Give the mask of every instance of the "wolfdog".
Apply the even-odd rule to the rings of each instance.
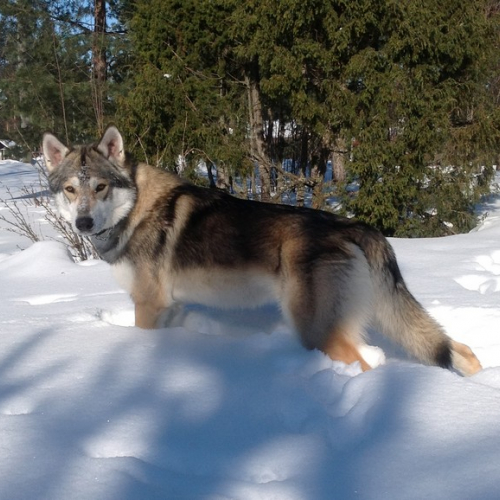
[[[136,161],[125,151],[122,136],[115,126],[110,126],[98,143],[69,149],[50,133],[43,136],[43,150],[51,188],[60,214],[79,234],[89,236],[102,258],[111,265],[119,283],[128,291],[135,305],[135,325],[142,328],[164,327],[164,319],[178,303],[195,303],[217,308],[250,308],[273,302],[279,305],[284,317],[295,330],[306,348],[321,350],[333,359],[348,363],[359,362],[363,371],[371,368],[360,353],[367,327],[371,325],[400,345],[412,356],[424,363],[457,370],[469,376],[482,368],[469,347],[452,340],[410,293],[402,277],[392,247],[379,231],[363,223],[322,211],[239,199],[220,190],[198,187],[175,175]]]

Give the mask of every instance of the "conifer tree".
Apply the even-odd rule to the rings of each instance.
[[[126,131],[136,139],[136,152],[151,162],[181,169],[195,167],[201,159],[209,166],[215,165],[222,170],[226,168],[228,179],[234,166],[245,164],[245,129],[246,125],[243,86],[229,56],[230,48],[228,44],[227,21],[228,14],[225,1],[208,2],[201,0],[190,0],[180,3],[173,0],[154,0],[146,2],[140,1],[134,3],[135,10],[130,25],[135,57],[134,87],[122,103],[120,121]]]
[[[463,5],[451,0],[430,0],[402,2],[369,0],[323,2],[319,0],[222,0],[150,1],[133,1],[129,25],[133,46],[135,74],[130,94],[122,101],[120,119],[128,133],[136,139],[136,150],[153,162],[182,169],[198,165],[200,159],[233,175],[258,170],[261,177],[261,198],[269,200],[273,188],[277,199],[295,190],[297,203],[304,187],[313,191],[312,206],[325,208],[327,196],[342,201],[343,211],[379,227],[388,235],[439,235],[465,231],[475,224],[473,208],[480,195],[486,192],[499,145],[498,106],[492,91],[497,69],[498,15],[488,0],[475,0]],[[323,183],[328,162],[333,160],[336,186]]]
[[[97,37],[93,38],[92,17],[93,1],[84,2],[73,0],[56,1],[40,0],[7,0],[0,4],[0,20],[3,24],[0,39],[0,135],[15,141],[27,150],[37,150],[43,131],[51,130],[69,142],[85,141],[95,136],[104,120],[112,121],[114,101],[107,98],[99,89],[102,105],[96,114],[99,103],[92,82],[92,54],[97,45]],[[113,82],[119,82],[121,70],[112,70]],[[99,43],[105,42],[106,49],[110,45],[101,28]],[[119,43],[113,42],[114,54],[120,54],[121,48]],[[110,62],[114,62],[114,57],[109,57]]]
[[[448,234],[470,230],[475,225],[474,206],[481,194],[487,191],[489,177],[499,143],[498,126],[498,109],[486,94],[488,75],[497,45],[498,27],[496,19],[485,17],[485,3],[480,1],[459,4],[451,0],[440,2],[428,0],[422,2],[352,2],[349,23],[346,15],[345,29],[355,30],[357,36],[351,38],[354,53],[345,66],[346,99],[353,111],[348,128],[355,144],[350,167],[351,180],[359,182],[358,194],[344,197],[346,210],[381,229],[388,235],[423,236]],[[371,15],[363,15],[369,6]]]
[[[332,51],[332,38],[337,22],[336,2],[323,2],[319,0],[285,0],[281,1],[270,1],[238,2],[238,6],[233,15],[233,30],[235,54],[244,67],[255,65],[254,73],[259,76],[259,86],[267,132],[265,140],[269,154],[275,164],[280,165],[292,159],[295,173],[312,189],[313,195],[312,205],[317,208],[323,207],[325,201],[323,179],[326,169],[340,135],[339,128],[334,125],[335,120],[328,102],[331,86],[337,83],[339,76],[338,54]],[[295,178],[288,183],[296,189],[300,188],[300,180]]]

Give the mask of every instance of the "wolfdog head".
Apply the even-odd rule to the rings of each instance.
[[[136,193],[132,168],[127,162],[123,146],[123,140],[118,130],[113,126],[108,128],[97,145],[81,146],[70,149],[65,146],[52,134],[45,134],[43,138],[43,152],[49,175],[49,186],[55,197],[55,201],[60,215],[70,223],[75,231],[84,235],[97,235],[113,227],[130,213],[135,201]]]

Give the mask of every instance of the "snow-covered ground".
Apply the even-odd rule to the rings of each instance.
[[[319,352],[306,352],[271,307],[251,312],[223,313],[191,307],[179,327],[146,332],[133,327],[132,303],[114,282],[107,264],[100,261],[72,262],[63,244],[51,240],[35,244],[12,233],[0,230],[0,499],[127,500],[179,499],[242,500],[264,499],[283,500],[422,500],[497,500],[500,496],[500,308],[500,201],[491,200],[486,220],[478,231],[465,235],[430,240],[392,240],[404,275],[412,291],[454,338],[473,347],[485,369],[469,379],[445,370],[412,363],[390,344],[375,335],[371,342],[384,350],[388,363],[364,374],[357,367],[333,362]],[[30,165],[0,161],[0,199],[8,186],[16,193],[23,184],[37,183],[38,176]],[[29,212],[34,223],[44,215],[36,206]],[[0,215],[10,215],[0,204]]]

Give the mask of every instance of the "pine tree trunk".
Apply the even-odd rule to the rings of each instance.
[[[220,189],[224,190],[231,193],[232,187],[232,178],[229,172],[226,167],[220,166],[216,166],[217,178],[216,183],[216,187]]]
[[[27,32],[28,28],[25,22],[24,23],[21,17],[18,21],[18,31],[16,39],[17,51],[17,61],[16,68],[18,72],[22,72],[26,66],[25,55],[28,53],[28,49],[26,45],[26,41],[24,37],[24,33]],[[28,127],[30,123],[30,118],[25,114],[24,109],[26,106],[27,92],[21,87],[18,93],[20,128],[24,129]]]
[[[303,207],[305,203],[305,179],[304,174],[302,168],[299,173],[299,182],[297,183],[295,191],[296,191],[296,206]]]
[[[209,161],[206,165],[208,180],[209,178],[209,184],[210,188],[215,188],[216,186],[216,181],[213,174],[213,164],[210,162]]]
[[[258,79],[252,73],[256,72],[250,70],[245,77],[245,82],[247,87],[249,112],[250,134],[250,155],[258,164],[259,175],[261,184],[261,200],[267,202],[271,201],[271,169],[272,163],[267,155],[264,137],[264,124]]]
[[[106,53],[104,39],[106,31],[106,4],[105,0],[95,0],[94,9],[94,28],[92,50],[92,83],[94,107],[98,130],[101,135],[104,131],[104,110],[105,90],[107,78],[107,70]]]
[[[338,135],[335,141],[333,153],[332,158],[332,171],[333,181],[338,184],[344,183],[346,178],[345,167],[345,160],[347,152],[346,144],[344,138]]]
[[[326,168],[326,157],[322,152],[319,162],[314,165],[311,170],[311,179],[313,182],[313,187],[312,200],[311,207],[315,209],[321,209],[323,206],[324,198],[323,193],[324,179],[324,175]]]

